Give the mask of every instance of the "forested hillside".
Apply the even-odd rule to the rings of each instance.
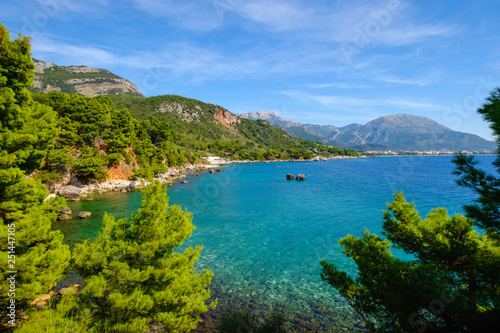
[[[56,120],[52,125],[57,137],[54,148],[48,153],[43,167],[36,170],[33,175],[48,184],[60,181],[63,177],[74,178],[73,183],[78,182],[102,181],[111,178],[135,178],[166,172],[168,167],[202,163],[205,156],[216,155],[230,159],[266,160],[283,159],[309,159],[316,155],[358,155],[355,151],[330,147],[323,144],[297,139],[263,121],[255,121],[239,118],[222,107],[179,96],[169,95],[146,98],[123,95],[112,96],[98,96],[91,98],[75,94],[68,94],[53,92],[32,94],[33,99],[41,104],[51,107],[56,113]]]

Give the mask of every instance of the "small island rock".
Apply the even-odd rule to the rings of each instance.
[[[298,180],[302,180],[300,181],[305,180],[305,175],[301,174],[300,174],[294,179]]]
[[[88,211],[82,211],[79,213],[79,217],[83,219],[88,218],[92,215],[92,213]]]
[[[293,180],[295,178],[293,174],[288,173],[286,176],[286,179],[289,180]]]

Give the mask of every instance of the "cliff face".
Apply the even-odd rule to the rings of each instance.
[[[217,113],[214,113],[214,118],[224,126],[227,128],[233,128],[234,123],[235,124],[239,124],[241,122],[239,118],[230,112],[226,110],[220,108],[216,108]]]
[[[100,69],[83,66],[58,66],[50,62],[45,62],[33,59],[36,66],[34,82],[30,90],[34,92],[47,92],[55,90],[60,92],[69,93],[77,93],[89,97],[94,97],[98,95],[111,95],[122,94],[138,96],[143,96],[139,89],[131,82],[116,75],[104,69]]]

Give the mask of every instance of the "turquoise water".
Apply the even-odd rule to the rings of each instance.
[[[224,168],[225,172],[186,177],[189,183],[170,185],[168,192],[171,204],[178,204],[192,212],[196,228],[186,245],[204,244],[198,267],[211,269],[215,273],[214,289],[222,300],[234,298],[246,303],[250,299],[259,304],[284,304],[290,313],[317,313],[319,308],[331,310],[325,317],[341,314],[346,326],[353,318],[348,308],[330,286],[321,281],[319,259],[335,262],[337,266],[354,274],[355,266],[342,253],[337,241],[348,234],[361,235],[365,229],[379,233],[383,222],[382,212],[396,191],[403,190],[408,201],[414,201],[421,215],[426,215],[432,208],[446,207],[451,214],[463,212],[462,206],[475,198],[470,191],[456,185],[451,156],[417,156],[413,157],[389,157],[331,160],[327,162],[301,162],[238,164]],[[129,216],[140,204],[140,192],[127,193],[114,193],[96,196],[94,201],[73,202],[68,204],[75,214],[82,210],[88,210],[95,214],[92,219],[57,223],[56,228],[62,230],[68,243],[74,243],[95,235],[100,229],[102,214],[106,211],[120,217]],[[286,173],[305,174],[306,181],[286,181]],[[477,158],[486,168],[493,160],[494,156],[481,156]]]

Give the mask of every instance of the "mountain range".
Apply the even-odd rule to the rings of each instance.
[[[340,147],[369,151],[393,150],[400,151],[429,151],[450,152],[465,151],[494,152],[496,148],[496,143],[484,139],[476,135],[454,131],[428,118],[404,113],[380,117],[364,125],[355,123],[341,127],[336,127],[332,125],[305,124],[284,118],[272,111],[262,111],[238,114],[241,117],[256,120],[260,119],[267,121],[272,125],[283,129],[292,136],[304,139],[317,141]]]

